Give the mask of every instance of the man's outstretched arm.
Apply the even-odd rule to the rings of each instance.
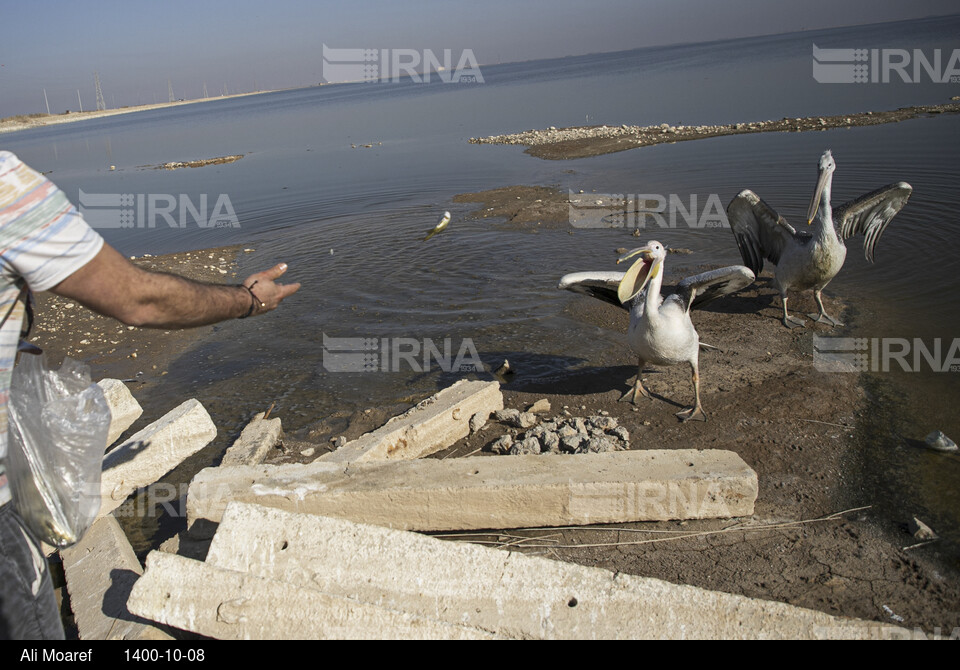
[[[127,325],[156,328],[191,328],[243,316],[261,314],[275,309],[281,301],[299,289],[300,283],[283,285],[275,282],[286,270],[285,263],[250,276],[239,286],[207,284],[176,275],[142,270],[108,244],[104,245],[94,258],[50,290],[55,294],[72,299],[97,312],[117,319]]]

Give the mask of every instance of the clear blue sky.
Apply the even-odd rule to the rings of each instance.
[[[955,0],[806,0],[799,2],[776,2],[769,0],[460,0],[319,2],[315,0],[166,0],[151,2],[123,0],[84,1],[0,0],[0,116],[45,111],[42,89],[46,89],[52,112],[78,109],[77,88],[87,110],[95,107],[93,72],[99,71],[107,107],[167,101],[169,77],[177,98],[199,98],[205,82],[211,96],[226,87],[231,92],[313,85],[321,79],[321,46],[366,48],[453,49],[454,55],[471,48],[480,64],[534,59],[868,23],[956,13],[960,9]]]

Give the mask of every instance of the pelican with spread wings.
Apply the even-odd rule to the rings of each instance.
[[[845,260],[847,249],[844,241],[858,234],[864,234],[864,251],[867,261],[873,262],[876,243],[891,220],[904,207],[912,192],[912,187],[904,181],[890,184],[834,209],[831,205],[832,176],[837,166],[828,149],[820,157],[818,182],[807,212],[807,229],[797,230],[752,191],[743,189],[728,205],[727,216],[745,264],[758,276],[766,259],[776,265],[775,280],[782,299],[784,325],[791,328],[805,325],[802,319],[789,315],[787,309],[787,290],[812,290],[820,313],[807,315],[815,321],[833,326],[844,325],[825,312],[822,300],[822,290],[839,272]]]
[[[628,344],[639,358],[637,379],[632,389],[620,399],[636,403],[637,395],[651,397],[642,382],[642,371],[646,364],[663,365],[690,364],[696,404],[677,413],[681,421],[707,420],[699,398],[699,374],[698,357],[701,344],[690,317],[690,311],[719,297],[746,287],[754,281],[754,273],[745,266],[732,266],[706,272],[682,280],[665,300],[661,294],[664,260],[668,252],[658,241],[650,241],[646,246],[629,251],[619,259],[618,263],[638,257],[627,272],[581,272],[565,275],[557,287],[592,296],[629,310]]]

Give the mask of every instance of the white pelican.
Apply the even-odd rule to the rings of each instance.
[[[755,275],[745,266],[730,266],[706,272],[684,279],[665,300],[661,295],[663,264],[667,251],[658,241],[650,241],[646,246],[630,251],[618,259],[618,263],[636,256],[640,256],[627,272],[581,272],[564,275],[558,287],[589,295],[628,309],[630,313],[628,343],[638,357],[638,372],[635,384],[621,399],[636,402],[637,394],[651,397],[641,382],[644,364],[669,365],[688,363],[691,367],[696,404],[677,413],[682,422],[692,419],[706,420],[699,397],[698,355],[701,344],[690,317],[690,310],[721,296],[744,288],[754,281]]]
[[[443,231],[449,223],[451,219],[451,215],[449,211],[444,211],[442,216],[435,227],[431,230],[423,240],[425,242],[432,238],[435,235]]]
[[[802,319],[787,315],[787,290],[813,290],[820,314],[807,314],[814,321],[835,326],[843,325],[825,312],[822,300],[822,290],[842,268],[847,251],[844,241],[857,234],[865,234],[864,249],[866,259],[873,263],[875,244],[890,221],[906,203],[913,189],[905,182],[893,183],[845,204],[834,211],[831,207],[832,174],[837,168],[831,153],[828,149],[820,157],[818,182],[807,212],[808,230],[796,230],[780,215],[750,190],[742,190],[728,205],[727,216],[745,264],[757,275],[763,270],[764,258],[776,265],[775,280],[782,299],[784,325],[790,328],[805,325]]]

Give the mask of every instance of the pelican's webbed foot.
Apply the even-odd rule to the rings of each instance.
[[[824,307],[822,297],[822,290],[816,290],[814,294],[815,299],[819,312],[818,314],[812,313],[807,315],[815,322],[826,324],[832,327],[841,326],[845,325],[827,314]]]
[[[787,305],[788,300],[785,294],[781,294],[783,314],[782,321],[787,328],[804,327],[806,323],[798,317],[789,316]]]
[[[639,362],[637,376],[634,386],[619,399],[619,402],[631,402],[636,406],[637,394],[643,395],[644,397],[651,398],[651,396],[642,384],[642,372],[645,362],[641,359]]]
[[[695,405],[697,406],[690,407],[678,412],[675,414],[682,422],[686,422],[690,420],[698,420],[706,422],[707,420],[706,416],[700,405]]]
[[[619,402],[631,402],[636,405],[638,394],[648,398],[652,398],[638,377],[636,384],[619,399]]]
[[[806,322],[801,318],[788,315],[785,315],[782,321],[785,327],[791,328],[804,327]]]
[[[813,313],[806,314],[814,322],[828,325],[832,327],[837,327],[845,325],[824,312],[819,314]]]

